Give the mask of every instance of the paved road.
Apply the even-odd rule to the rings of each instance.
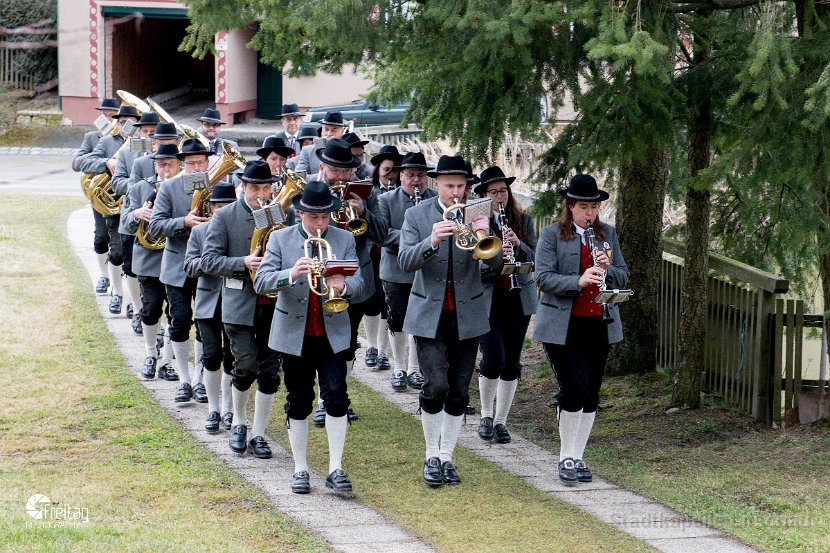
[[[82,196],[79,182],[79,175],[71,169],[72,155],[35,155],[27,154],[25,155],[0,155],[0,192],[26,192],[42,194],[52,194]]]

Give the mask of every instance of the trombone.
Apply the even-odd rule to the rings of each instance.
[[[462,203],[455,197],[454,204],[446,208],[443,213],[443,221],[453,221],[455,225],[455,246],[462,250],[471,251],[476,259],[490,259],[498,255],[502,248],[502,240],[495,236],[489,236],[484,230],[473,232],[471,226],[466,220],[470,216],[469,209],[474,206],[485,214],[484,205],[486,202],[486,213],[490,213],[490,204],[492,200],[488,199],[478,200],[469,204]],[[457,210],[461,212],[460,217],[452,214]]]
[[[339,313],[347,309],[349,304],[346,299],[339,297],[335,289],[327,285],[326,279],[323,275],[326,263],[335,259],[330,243],[322,238],[320,229],[317,229],[317,236],[309,236],[303,243],[304,255],[312,260],[312,267],[307,276],[310,290],[316,295],[327,298],[323,302],[323,309],[331,313]],[[313,248],[316,243],[319,254],[313,255]]]

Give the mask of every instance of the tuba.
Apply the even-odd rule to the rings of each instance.
[[[156,251],[164,249],[166,244],[166,237],[155,237],[149,234],[149,222],[142,220],[139,224],[138,228],[135,233],[136,239],[143,247],[149,250]],[[145,207],[153,207],[155,192],[145,203]]]
[[[484,208],[486,203],[486,213],[490,213],[490,204],[492,200],[488,199],[478,200],[469,204],[461,203],[456,197],[455,203],[444,210],[443,220],[455,222],[455,245],[460,249],[473,252],[475,259],[489,259],[498,255],[502,248],[502,240],[495,236],[490,236],[484,231],[473,232],[470,225],[465,220],[469,215],[468,210],[473,206],[482,206],[478,208],[484,213]],[[456,210],[460,210],[462,214],[460,217],[455,217],[450,213]]]
[[[209,141],[198,131],[187,125],[177,123],[172,116],[167,113],[158,103],[149,98],[148,97],[147,102],[152,109],[158,114],[160,119],[164,122],[173,123],[178,131],[182,134],[182,142],[187,139],[198,139],[206,149],[209,147]],[[179,146],[181,149],[181,142]]]
[[[322,238],[320,230],[318,228],[316,237],[310,235],[303,243],[304,255],[312,259],[312,270],[307,274],[309,287],[312,292],[317,295],[326,298],[323,302],[323,309],[331,313],[340,313],[348,308],[348,301],[338,296],[336,291],[327,285],[325,277],[323,275],[326,261],[330,261],[335,259],[329,242]],[[315,243],[319,249],[319,255],[312,255],[312,250]]]
[[[98,175],[93,173],[82,173],[80,183],[83,192],[86,198],[91,200],[91,193],[92,181]],[[114,123],[108,132],[102,136],[114,136],[120,133],[120,126]]]
[[[272,201],[266,205],[261,205],[261,209],[253,212],[256,221],[260,211],[267,220],[262,225],[257,224],[251,239],[250,248],[251,254],[259,248],[263,256],[271,233],[284,227],[284,211],[290,207],[292,199],[303,192],[306,182],[303,177],[291,170],[286,169],[282,176],[283,183],[278,192],[275,190]],[[278,204],[283,212],[283,218],[276,217],[269,208]],[[252,282],[256,274],[256,270],[249,270]],[[276,298],[276,293],[264,294],[271,299]]]
[[[211,167],[208,172],[208,178],[209,186],[194,191],[191,204],[191,211],[196,210],[196,215],[204,218],[207,211],[206,204],[210,197],[213,187],[226,176],[236,169],[243,169],[247,160],[233,147],[229,143],[222,141],[223,154],[220,160]]]

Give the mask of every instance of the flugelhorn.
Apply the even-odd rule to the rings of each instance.
[[[366,233],[368,229],[368,224],[366,220],[357,216],[354,210],[344,197],[344,192],[347,182],[340,181],[330,185],[330,188],[337,193],[341,200],[341,209],[331,215],[334,222],[353,233],[356,236],[360,236]]]
[[[476,206],[477,211],[489,213],[492,200],[488,198],[474,201],[467,204],[461,202],[456,198],[453,205],[446,208],[443,213],[443,220],[455,222],[455,245],[460,249],[473,252],[474,257],[478,259],[490,259],[498,255],[502,248],[502,240],[495,236],[489,236],[486,231],[480,230],[474,233],[471,227],[471,222],[466,221],[470,208]],[[461,212],[460,216],[455,216],[451,213],[457,210]]]
[[[307,276],[310,290],[316,295],[327,298],[323,301],[323,309],[332,313],[340,313],[348,308],[348,301],[337,294],[336,290],[328,285],[323,274],[327,261],[335,260],[335,256],[328,241],[322,238],[320,229],[317,229],[317,236],[310,236],[303,242],[304,255],[312,260],[312,267]],[[314,255],[313,248],[316,243],[318,253]]]

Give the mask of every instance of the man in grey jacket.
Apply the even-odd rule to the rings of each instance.
[[[102,294],[106,292],[110,284],[108,269],[106,264],[109,238],[107,227],[102,215],[92,208],[94,221],[94,230],[93,247],[100,272],[100,277],[95,289],[97,293]],[[72,171],[81,171],[86,158],[96,147],[102,136],[102,132],[99,129],[85,133],[83,140],[72,161]],[[112,124],[119,107],[119,101],[115,98],[104,98],[100,106],[94,109],[100,111]]]
[[[321,125],[321,137],[329,139],[342,138],[348,124],[344,122],[341,112],[328,112],[324,118],[318,121]],[[310,174],[317,170],[321,161],[317,154],[318,147],[313,144],[303,147],[297,158],[292,169],[300,172],[304,172]]]
[[[276,180],[265,160],[256,160],[247,162],[241,178],[242,195],[238,201],[229,208],[215,214],[210,224],[202,258],[202,266],[205,273],[222,277],[222,318],[234,358],[233,384],[232,389],[234,423],[229,440],[230,450],[243,455],[249,447],[256,458],[271,458],[272,452],[265,439],[265,429],[280,381],[278,372],[280,364],[278,353],[267,346],[274,310],[274,301],[266,296],[258,296],[253,287],[251,272],[258,269],[264,252],[259,251],[259,246],[251,253],[251,243],[255,228],[253,211],[268,202],[273,184]],[[251,430],[252,438],[247,440],[247,407],[253,382],[257,383],[254,418]]]
[[[193,398],[189,366],[190,332],[192,324],[192,305],[198,280],[187,276],[184,267],[187,240],[191,229],[205,222],[207,218],[196,215],[196,209],[191,209],[193,190],[186,190],[181,174],[161,183],[149,226],[152,236],[167,237],[161,265],[160,280],[165,286],[172,319],[170,326],[170,339],[176,360],[177,369],[183,380],[175,396],[175,402],[186,402]],[[197,139],[184,140],[181,152],[175,155],[183,162],[185,174],[208,170],[208,159],[209,153]]]
[[[436,180],[438,196],[406,211],[400,239],[399,264],[403,271],[415,273],[403,330],[415,336],[418,357],[424,380],[419,399],[426,449],[423,477],[426,485],[459,484],[460,480],[452,457],[469,397],[469,385],[474,368],[479,338],[489,330],[488,316],[478,261],[470,251],[459,249],[453,240],[459,215],[447,210],[464,198],[469,173],[462,156],[441,156],[435,170],[426,174]],[[488,217],[481,213],[472,221],[464,221],[474,231],[489,232]],[[490,266],[500,266],[503,254],[499,253],[483,262]],[[445,221],[444,213],[454,219]]]
[[[336,296],[347,297],[360,294],[364,283],[359,270],[350,276],[340,273],[314,280],[311,274],[330,253],[337,260],[357,260],[353,233],[329,225],[331,212],[339,210],[341,203],[323,182],[311,181],[306,186],[302,195],[294,198],[293,205],[300,218],[300,224],[274,232],[269,239],[264,258],[256,273],[254,288],[257,294],[279,293],[270,332],[269,346],[282,354],[285,383],[287,391],[286,406],[288,433],[295,465],[292,488],[295,493],[310,493],[307,458],[308,417],[312,410],[315,375],[319,376],[319,386],[327,408],[325,424],[329,448],[329,473],[325,485],[339,493],[352,492],[352,484],[342,467],[342,457],[346,435],[349,400],[346,382],[346,361],[350,357],[351,327],[348,313],[325,310],[322,298],[309,287],[316,281],[318,292],[323,292],[322,286],[331,289]],[[322,240],[327,241],[329,252],[324,251]]]

